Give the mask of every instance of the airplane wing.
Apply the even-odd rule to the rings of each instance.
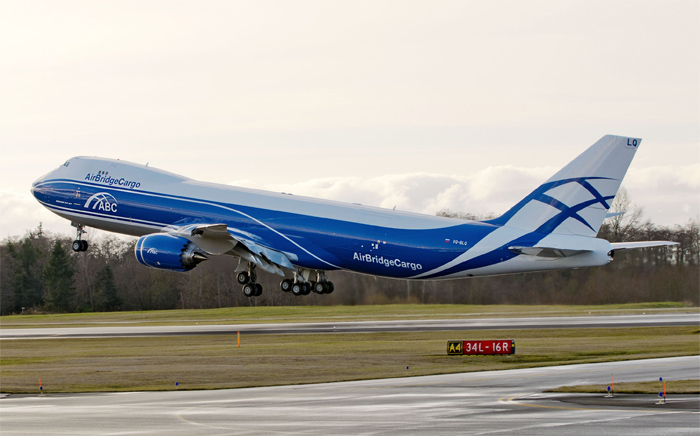
[[[284,276],[284,272],[280,268],[295,269],[290,259],[292,256],[257,243],[247,238],[245,234],[229,228],[223,223],[215,224],[193,224],[181,226],[170,226],[164,230],[171,234],[186,238],[200,248],[208,253],[217,255],[227,253],[233,254],[255,264],[268,272]]]

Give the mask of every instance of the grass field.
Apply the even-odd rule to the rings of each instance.
[[[236,335],[192,336],[149,338],[62,339],[44,340],[6,340],[0,342],[0,393],[37,393],[40,378],[45,392],[80,392],[235,388],[367,379],[520,368],[540,366],[690,355],[700,354],[700,335],[697,327],[505,330],[448,332],[281,335],[242,335],[240,349],[236,343]],[[536,313],[531,306],[502,307],[419,306],[422,311],[410,306],[401,311],[380,306],[370,309],[351,311],[334,308],[293,308],[301,318],[273,308],[236,312],[236,316],[224,317],[231,322],[256,321],[253,313],[269,322],[273,319],[294,322],[317,320],[380,319],[426,316],[448,317],[444,314],[487,313],[491,316],[540,316],[544,313],[561,315],[570,308],[548,307]],[[446,350],[447,340],[512,339],[516,342],[516,355],[483,357],[448,357]],[[182,322],[174,318],[214,322],[222,316],[222,310],[173,313],[106,315],[108,323]],[[45,317],[39,322],[67,325],[101,322],[102,317],[91,314],[82,317],[64,316]],[[581,309],[576,312],[601,311],[619,313],[620,309],[608,308]],[[649,307],[634,308],[626,307],[624,311],[649,311]],[[25,316],[21,320],[24,326],[32,323]],[[11,317],[12,324],[20,324],[16,317]]]

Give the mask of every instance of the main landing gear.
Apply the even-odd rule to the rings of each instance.
[[[315,271],[315,281],[309,281],[312,271],[300,269],[294,273],[294,279],[285,279],[281,281],[280,286],[283,292],[291,292],[296,296],[308,295],[312,292],[319,294],[331,294],[334,290],[334,286],[332,282],[328,280],[324,271]],[[256,265],[248,262],[245,270],[242,264],[236,274],[236,279],[239,284],[243,286],[243,294],[247,297],[253,297],[260,296],[263,290],[262,286],[257,282]]]
[[[72,250],[75,252],[85,252],[88,248],[88,242],[82,239],[82,235],[86,233],[84,229],[84,225],[75,223],[71,223],[76,229],[77,235],[77,239],[73,241],[72,246]]]
[[[309,282],[310,271],[306,271],[300,270],[300,272],[295,272],[294,276],[294,280],[288,279],[283,280],[280,284],[282,291],[287,292],[291,292],[296,296],[308,295],[312,291],[319,294],[328,294],[333,292],[334,288],[333,283],[328,280],[324,271],[316,271],[316,281]]]
[[[255,265],[248,263],[248,271],[241,271],[237,273],[236,279],[239,284],[243,285],[243,292],[246,297],[250,297],[259,296],[262,294],[263,288],[261,284],[257,283],[256,284],[257,276],[255,269]]]

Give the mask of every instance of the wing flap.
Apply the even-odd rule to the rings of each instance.
[[[233,238],[228,231],[226,224],[212,224],[210,225],[198,225],[191,230],[191,235],[195,236],[199,235],[204,237],[217,239],[230,240]]]
[[[190,240],[199,247],[209,253],[217,255],[226,253],[230,253],[243,258],[269,272],[285,276],[281,268],[296,269],[286,254],[268,247],[263,246],[235,233],[235,230],[229,229],[226,224],[218,223],[215,224],[193,224],[177,227],[169,227],[164,230],[170,233],[180,235]]]
[[[239,240],[239,242],[247,248],[251,253],[279,266],[290,269],[295,269],[289,258],[283,253],[260,245],[250,241]]]

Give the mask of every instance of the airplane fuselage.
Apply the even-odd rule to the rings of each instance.
[[[517,267],[513,261],[519,256],[507,248],[514,242],[535,244],[548,236],[486,223],[408,213],[364,206],[201,182],[145,166],[115,160],[81,157],[74,158],[36,182],[32,188],[34,196],[45,206],[58,215],[77,223],[107,231],[139,236],[161,231],[165,228],[195,224],[222,223],[261,246],[272,247],[288,255],[295,266],[319,270],[347,269],[363,273],[398,278],[449,278],[570,267],[565,259],[524,259]],[[478,244],[496,233],[503,244],[494,250],[493,244]],[[596,240],[599,246],[597,251],[606,253],[610,250],[607,241]],[[609,261],[606,256],[583,266],[601,265]],[[580,238],[590,245],[592,238]],[[461,256],[464,260],[450,267]],[[507,271],[500,266],[508,261]]]

